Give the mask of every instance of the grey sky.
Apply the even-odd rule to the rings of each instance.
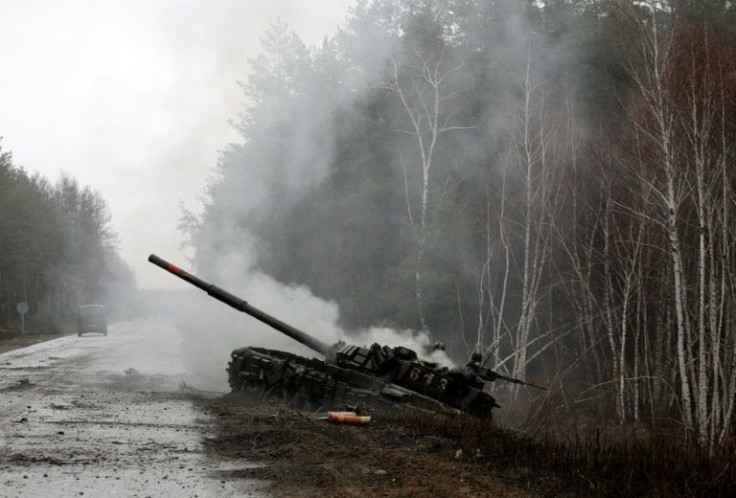
[[[178,288],[178,282],[145,262],[151,251],[173,261],[184,263],[176,225],[180,216],[180,202],[195,212],[199,207],[198,197],[216,162],[218,149],[238,138],[227,123],[241,108],[244,99],[236,82],[245,80],[248,69],[247,59],[258,54],[263,30],[280,17],[309,44],[318,44],[343,21],[352,0],[3,0],[0,4],[0,134],[4,151],[12,151],[15,163],[54,181],[63,170],[101,193],[111,207],[115,229],[121,237],[121,255],[134,269],[142,288]]]

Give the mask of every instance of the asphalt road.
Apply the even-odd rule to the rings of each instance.
[[[181,341],[174,324],[166,322],[139,321],[110,325],[108,336],[64,337],[0,355],[0,497],[256,497],[261,483],[244,480],[228,480],[225,476],[250,464],[213,458],[204,454],[202,442],[213,426],[207,416],[198,411],[187,386],[180,345]]]

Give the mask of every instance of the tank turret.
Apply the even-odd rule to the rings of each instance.
[[[377,343],[367,347],[339,343],[330,345],[252,306],[244,300],[213,284],[207,282],[152,254],[149,261],[204,291],[214,298],[270,326],[320,354],[324,359],[302,357],[291,353],[256,347],[246,347],[234,350],[227,368],[229,384],[233,392],[254,392],[263,397],[278,397],[289,403],[314,410],[366,405],[378,410],[406,407],[433,411],[462,412],[485,418],[491,418],[492,409],[499,406],[494,398],[484,390],[486,382],[498,379],[531,385],[520,380],[504,376],[481,366],[477,359],[460,368],[449,368],[419,359],[415,351],[407,348],[383,346]]]

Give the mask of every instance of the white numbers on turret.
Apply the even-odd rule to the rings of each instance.
[[[408,376],[412,383],[421,384],[429,388],[439,391],[443,391],[447,389],[448,380],[444,378],[437,379],[437,377],[434,372],[424,370],[415,366],[410,371]]]

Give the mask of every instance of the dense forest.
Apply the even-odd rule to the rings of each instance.
[[[39,175],[30,175],[22,168],[13,163],[11,153],[0,150],[0,331],[15,332],[21,330],[21,322],[17,307],[18,303],[25,302],[29,306],[25,319],[25,331],[45,334],[62,332],[74,320],[76,308],[82,304],[96,303],[107,304],[109,313],[121,312],[120,302],[113,298],[129,294],[135,286],[132,270],[122,261],[117,252],[117,240],[111,226],[111,215],[104,199],[89,187],[81,187],[75,179],[63,173],[54,185]]]
[[[550,407],[573,410],[582,407],[621,423],[671,424],[712,448],[733,437],[736,384],[736,8],[733,1],[660,0],[377,0],[359,2],[338,33],[317,47],[308,47],[286,26],[278,22],[262,36],[262,54],[250,62],[250,75],[242,84],[244,105],[233,121],[243,140],[223,149],[200,216],[185,213],[180,227],[188,234],[199,270],[212,274],[227,255],[249,252],[259,267],[282,282],[307,285],[317,296],[339,303],[341,325],[349,330],[376,325],[425,331],[460,362],[479,349],[490,366],[511,376],[543,382],[552,388]]]

